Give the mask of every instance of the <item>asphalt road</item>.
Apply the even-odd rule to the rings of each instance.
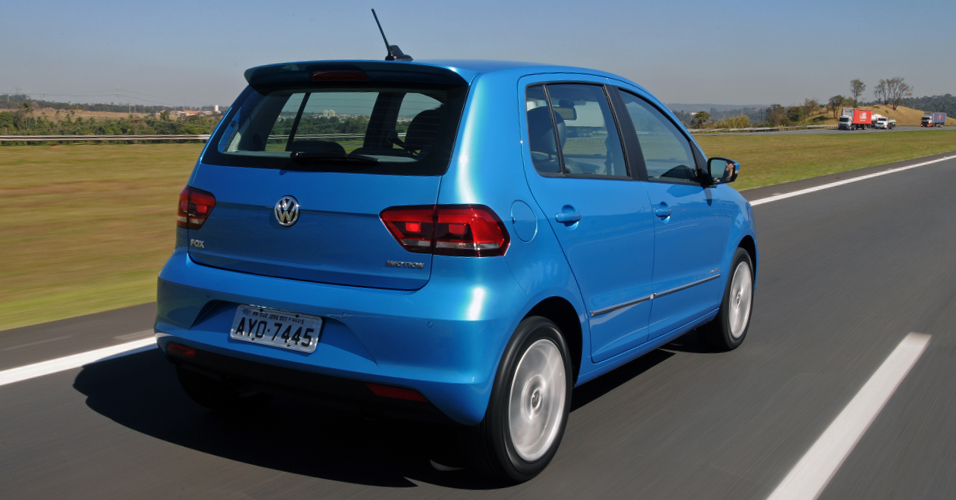
[[[171,369],[156,349],[0,387],[0,497],[6,500],[25,498],[589,498],[762,499],[768,496],[910,331],[932,335],[929,345],[824,490],[821,499],[956,498],[956,217],[956,159],[755,206],[761,259],[752,325],[743,347],[731,353],[704,353],[689,336],[575,390],[567,434],[552,465],[537,479],[517,487],[490,483],[462,470],[439,470],[462,463],[448,433],[440,427],[364,420],[319,409],[306,402],[277,398],[255,418],[229,419],[208,412],[185,398]],[[0,370],[135,338],[151,327],[152,304],[0,333]],[[821,184],[825,178],[746,192],[751,200]],[[887,170],[886,166],[840,176],[844,178]]]

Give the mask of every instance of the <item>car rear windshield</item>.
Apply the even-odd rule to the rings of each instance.
[[[352,172],[403,175],[440,175],[448,168],[468,86],[389,84],[380,82],[375,84],[354,84],[337,87],[274,88],[262,93],[250,87],[243,94],[227,115],[203,157],[203,162],[217,165],[296,170]]]

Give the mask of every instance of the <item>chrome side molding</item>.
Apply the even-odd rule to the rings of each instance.
[[[664,296],[702,284],[718,278],[722,275],[718,273],[705,278],[658,293],[653,293],[648,296],[643,297],[593,311],[590,314],[591,317],[597,317],[618,310],[636,305],[640,303]]]

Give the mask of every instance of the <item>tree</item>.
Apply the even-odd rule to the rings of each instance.
[[[693,118],[691,114],[685,111],[672,111],[675,115],[686,127],[690,128],[692,119]]]
[[[808,118],[815,112],[819,109],[820,105],[815,99],[805,99],[804,105],[805,111],[805,116]]]
[[[789,125],[786,108],[778,104],[774,104],[767,108],[765,114],[766,125],[772,127]]]
[[[885,105],[888,104],[888,96],[887,81],[883,79],[880,79],[878,85],[874,89],[874,95],[875,99]]]
[[[850,82],[851,95],[853,95],[854,103],[858,102],[858,97],[864,93],[866,86],[860,79],[855,79]]]
[[[828,100],[827,108],[832,112],[834,118],[837,118],[837,110],[841,108],[845,101],[844,97],[841,95],[837,95],[832,97]]]
[[[711,118],[711,114],[705,111],[701,111],[696,113],[691,121],[692,127],[696,129],[702,128]]]
[[[932,111],[945,112],[948,116],[952,117],[956,116],[956,97],[950,94],[946,94],[941,96],[927,96],[919,98],[911,98],[907,100],[908,106],[918,109]]]
[[[790,124],[797,124],[804,120],[807,116],[804,114],[805,108],[802,106],[792,106],[786,108],[786,117]]]
[[[28,102],[21,102],[18,108],[13,114],[13,121],[14,129],[17,130],[26,131],[30,125],[30,116],[34,113],[33,103],[26,101]]]
[[[912,97],[912,87],[904,82],[904,78],[900,77],[895,77],[885,81],[887,97],[894,110],[896,110],[904,97]]]
[[[736,116],[728,117],[717,121],[715,125],[716,128],[729,129],[746,128],[750,128],[750,120],[748,116],[743,114]]]

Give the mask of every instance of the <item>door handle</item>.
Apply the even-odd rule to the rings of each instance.
[[[662,218],[666,218],[670,216],[672,212],[671,208],[666,205],[663,201],[660,206],[655,209],[655,213],[658,217]]]
[[[563,212],[555,215],[555,218],[557,222],[568,224],[569,223],[575,223],[581,220],[582,216],[580,213],[576,212],[571,213],[567,212]]]

